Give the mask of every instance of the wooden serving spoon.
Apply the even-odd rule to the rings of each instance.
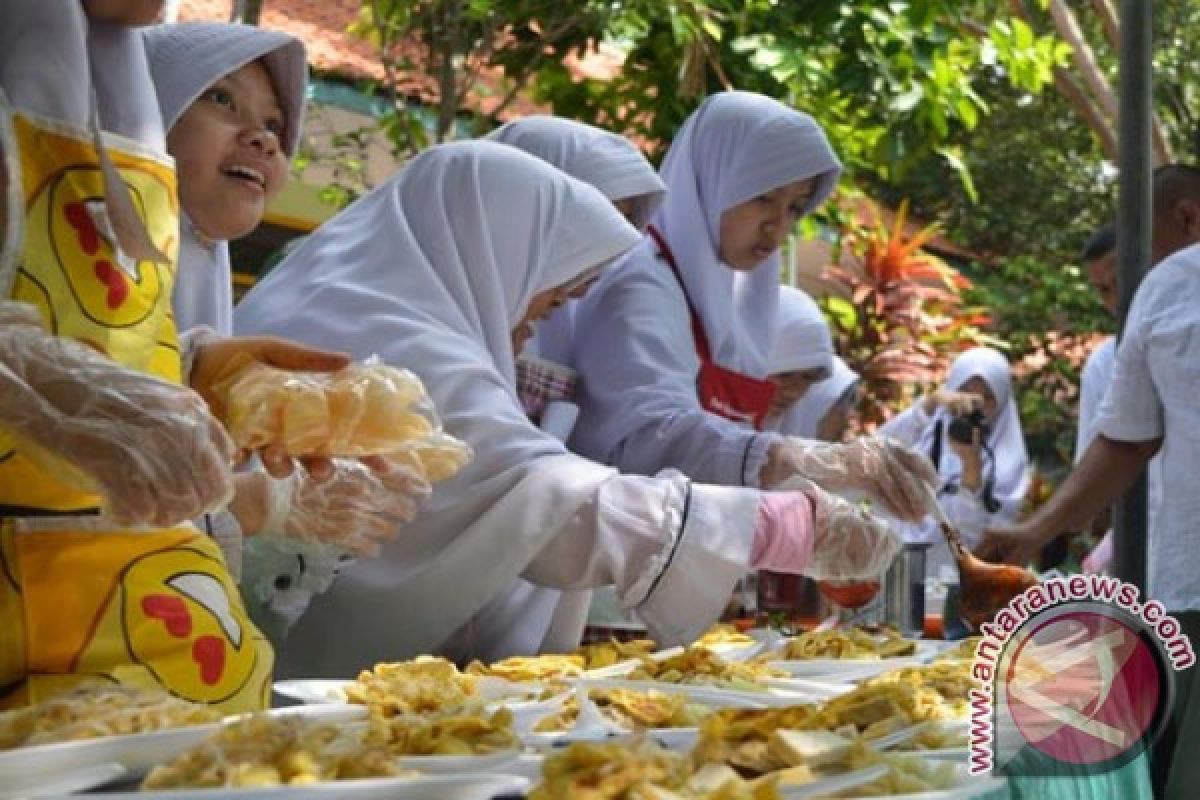
[[[950,551],[956,562],[960,576],[960,615],[973,631],[978,631],[981,625],[990,620],[1015,597],[1040,582],[1031,571],[1017,566],[994,564],[979,559],[966,548],[956,527],[952,524],[939,503],[932,487],[928,487],[928,499]]]

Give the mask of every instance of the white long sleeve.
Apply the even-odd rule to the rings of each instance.
[[[582,302],[576,312],[575,365],[580,375],[580,417],[571,440],[572,449],[627,472],[649,476],[668,468],[677,469],[697,481],[728,486],[756,486],[770,446],[780,439],[777,435],[758,433],[705,411],[698,403],[696,384],[700,363],[695,351],[685,297],[667,266],[639,247],[629,261],[614,269]],[[659,267],[657,271],[640,263],[648,257]]]
[[[755,491],[690,483],[680,475],[663,475],[653,481],[625,475],[601,485],[597,498],[571,520],[527,568],[522,577],[535,584],[564,589],[594,588],[613,584],[623,607],[636,610],[656,640],[665,646],[691,641],[718,618],[736,583],[748,570],[759,497]]]

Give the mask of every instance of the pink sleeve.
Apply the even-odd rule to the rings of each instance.
[[[803,492],[764,492],[761,497],[750,562],[752,568],[787,573],[800,573],[811,561],[814,544],[814,509],[812,500]]]

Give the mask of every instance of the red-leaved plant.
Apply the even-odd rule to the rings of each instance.
[[[950,359],[962,349],[980,343],[995,344],[978,329],[987,322],[987,313],[965,306],[960,293],[972,284],[955,269],[921,248],[939,233],[935,224],[911,234],[906,232],[907,202],[902,203],[889,230],[878,207],[867,201],[865,214],[846,214],[834,251],[836,263],[826,267],[822,275],[830,290],[822,302],[840,355],[862,377],[863,401],[859,411],[859,426],[868,432],[911,403],[916,395],[932,388],[944,375]]]

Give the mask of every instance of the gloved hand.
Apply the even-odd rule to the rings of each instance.
[[[817,580],[855,580],[880,577],[886,571],[902,546],[901,541],[884,521],[843,498],[825,491],[812,484],[806,491],[814,505],[814,527],[815,531],[812,559],[803,573]]]
[[[928,487],[936,486],[937,478],[935,470],[927,458],[906,446],[886,437],[859,437],[847,443],[828,443],[791,437],[771,448],[760,479],[764,489],[778,488],[792,478],[804,478],[831,492],[861,492],[881,501],[888,511],[898,518],[909,521],[918,521],[928,514]]]
[[[790,490],[764,493],[760,505],[750,564],[753,568],[777,572],[803,574],[820,580],[852,580],[877,577],[885,572],[902,544],[883,521],[859,509],[853,504],[806,481],[793,479],[785,485]]]
[[[377,556],[384,542],[396,535],[400,527],[415,517],[421,504],[431,493],[430,484],[410,468],[389,462],[385,471],[374,471],[358,461],[349,459],[332,459],[333,473],[328,479],[315,478],[300,466],[289,478],[271,481],[267,516],[262,528],[266,534],[327,543],[352,556]]]
[[[199,395],[189,389],[123,367],[81,343],[55,336],[43,329],[27,305],[0,302],[0,423],[27,444],[21,451],[55,469],[60,479],[101,495],[104,515],[119,525],[171,525],[223,506],[232,495],[233,444]],[[67,475],[46,456],[57,456],[75,467],[79,474]]]

